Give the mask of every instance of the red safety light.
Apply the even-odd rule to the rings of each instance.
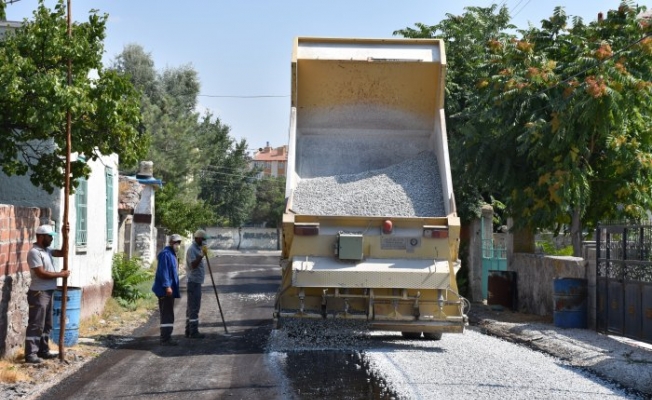
[[[393,224],[391,220],[385,220],[382,225],[382,230],[383,234],[391,234],[393,230]]]
[[[315,236],[319,234],[319,223],[295,223],[294,228],[294,234],[298,236]]]
[[[423,229],[423,237],[430,238],[434,238],[439,239],[444,238],[448,238],[448,227],[446,226],[424,226]]]

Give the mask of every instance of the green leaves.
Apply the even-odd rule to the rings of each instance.
[[[481,162],[476,162],[485,178],[503,188],[507,205],[517,224],[537,228],[548,228],[571,222],[573,213],[580,213],[586,226],[593,226],[599,219],[616,218],[640,218],[642,210],[652,208],[652,172],[648,160],[652,153],[650,125],[652,121],[652,100],[650,91],[637,89],[649,86],[652,75],[652,58],[632,49],[642,43],[645,33],[636,17],[640,10],[630,10],[625,3],[621,8],[627,11],[610,11],[606,20],[585,25],[575,18],[573,27],[567,27],[568,19],[561,9],[555,9],[554,16],[542,22],[542,28],[530,27],[520,39],[504,38],[489,48],[501,57],[489,59],[477,70],[486,83],[479,88],[479,100],[469,110],[478,120],[468,119],[468,125],[483,125],[502,146],[488,148]],[[495,163],[507,155],[520,167],[505,174],[498,175],[493,172]],[[622,207],[614,207],[614,200],[622,203]]]
[[[47,9],[41,0],[32,20],[23,20],[23,26],[0,41],[0,87],[8,89],[0,91],[0,136],[9,144],[0,150],[0,166],[7,175],[24,175],[31,171],[30,181],[50,193],[64,185],[66,130],[66,115],[69,110],[72,115],[71,133],[72,137],[71,150],[94,160],[101,154],[118,153],[123,162],[133,162],[142,155],[147,146],[147,139],[138,134],[136,129],[140,122],[139,97],[130,82],[122,75],[104,69],[101,63],[107,16],[91,12],[87,22],[72,24],[72,38],[68,37],[65,4],[60,0],[52,11]],[[89,174],[88,168],[73,168],[71,181]],[[88,74],[95,70],[100,78],[91,82]],[[72,83],[68,85],[68,61],[71,62]]]
[[[189,235],[199,227],[213,226],[217,223],[217,219],[210,207],[200,200],[188,200],[181,196],[177,187],[173,184],[168,184],[156,192],[156,220],[158,224],[166,228],[168,233],[177,233],[185,235]]]
[[[144,290],[141,284],[152,279],[153,275],[151,271],[142,267],[142,260],[137,257],[128,259],[124,253],[116,253],[113,257],[112,271],[113,285],[112,295],[123,307],[127,307],[138,300],[146,297],[149,293],[149,291]]]

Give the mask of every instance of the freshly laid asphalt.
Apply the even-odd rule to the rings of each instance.
[[[272,299],[277,289],[280,275],[277,257],[271,257],[267,254],[245,257],[225,254],[210,259],[218,290],[218,296],[229,333],[225,333],[215,294],[208,273],[202,289],[203,294],[200,316],[200,331],[208,336],[204,339],[188,339],[183,336],[185,324],[185,292],[175,305],[175,323],[173,335],[180,343],[175,347],[164,347],[159,344],[159,319],[157,314],[132,337],[122,338],[123,345],[108,350],[41,396],[40,399],[89,399],[144,398],[174,399],[183,398],[205,399],[226,398],[254,399],[286,397],[276,378],[266,364],[264,346],[272,326]]]

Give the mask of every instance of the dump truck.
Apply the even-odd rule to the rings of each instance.
[[[370,329],[401,332],[405,338],[441,339],[443,333],[462,333],[469,322],[465,312],[470,303],[459,294],[455,276],[461,265],[458,258],[460,222],[456,212],[449,159],[444,110],[446,60],[443,41],[435,39],[360,39],[299,37],[294,40],[291,67],[291,102],[286,189],[286,207],[282,219],[281,282],[275,303],[274,318],[280,328],[289,319],[363,320]]]

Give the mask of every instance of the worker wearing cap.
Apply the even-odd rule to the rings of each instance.
[[[160,318],[160,344],[168,346],[173,346],[179,343],[171,337],[174,325],[174,306],[175,298],[180,298],[177,255],[183,238],[179,234],[174,234],[169,237],[168,245],[158,254],[156,274],[152,290],[158,298]]]
[[[61,250],[48,249],[56,235],[51,225],[40,225],[36,231],[36,241],[27,254],[27,262],[30,269],[31,282],[27,294],[27,299],[29,308],[25,342],[25,363],[39,363],[44,359],[53,359],[59,355],[49,351],[49,336],[53,326],[53,294],[57,287],[57,278],[67,278],[70,274],[69,270],[59,271],[54,267],[53,257],[63,257],[67,250],[67,241],[65,235]]]
[[[185,335],[187,338],[200,339],[206,336],[198,331],[202,292],[201,290],[205,275],[206,266],[206,262],[204,258],[207,254],[207,249],[204,245],[207,236],[205,230],[197,230],[194,234],[194,241],[187,251],[185,264],[187,280],[187,301],[186,320]]]

